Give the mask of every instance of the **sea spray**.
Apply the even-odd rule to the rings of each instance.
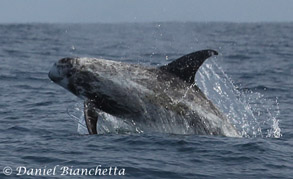
[[[282,136],[281,131],[279,127],[279,121],[277,118],[279,114],[279,106],[277,98],[275,101],[268,99],[262,94],[258,92],[254,92],[251,90],[240,90],[241,88],[234,85],[232,79],[228,76],[217,62],[213,61],[207,61],[201,68],[197,73],[196,78],[196,83],[198,86],[204,93],[228,118],[231,123],[236,127],[243,137],[271,137],[278,138]]]

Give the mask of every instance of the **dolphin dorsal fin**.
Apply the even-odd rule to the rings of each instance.
[[[200,66],[203,64],[206,59],[214,55],[218,55],[218,52],[214,50],[206,49],[208,50],[203,50],[191,53],[183,56],[166,65],[160,67],[161,70],[171,73],[177,76],[183,80],[189,83],[194,83],[195,75]]]

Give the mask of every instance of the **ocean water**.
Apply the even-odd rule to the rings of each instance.
[[[293,44],[292,23],[142,23],[134,24],[0,24],[0,118],[1,122],[0,129],[0,178],[31,178],[28,171],[56,169],[55,175],[43,174],[45,178],[61,178],[76,174],[75,178],[88,178],[84,174],[78,173],[78,169],[108,169],[104,177],[112,178],[114,174],[109,172],[110,167],[116,168],[123,174],[120,178],[293,178],[293,171],[293,125],[292,121],[293,115],[293,78]],[[208,97],[229,119],[243,136],[242,138],[234,138],[215,136],[206,136],[140,132],[126,133],[115,130],[96,135],[85,135],[81,124],[75,122],[81,119],[82,101],[64,89],[49,80],[47,74],[54,62],[64,57],[96,57],[150,66],[160,66],[188,53],[207,48],[217,50],[221,55],[207,60],[196,75],[196,83]],[[62,175],[62,167],[68,167],[68,174]],[[24,175],[17,176],[19,172]]]

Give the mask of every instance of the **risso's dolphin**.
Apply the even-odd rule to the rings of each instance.
[[[75,95],[85,100],[84,105],[84,114],[87,127],[90,134],[97,134],[97,122],[99,112],[107,113],[148,131],[173,133],[188,134],[213,135],[231,136],[235,137],[239,135],[235,128],[219,110],[212,103],[195,84],[195,75],[197,71],[207,58],[219,54],[213,50],[202,50],[181,57],[166,65],[156,68],[102,59],[90,58],[63,58],[54,64],[49,73],[49,78],[53,81],[71,92]]]

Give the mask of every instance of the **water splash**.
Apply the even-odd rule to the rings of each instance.
[[[243,137],[267,137],[278,138],[282,136],[281,131],[279,127],[279,121],[277,118],[279,114],[279,107],[278,100],[273,101],[268,99],[262,94],[258,92],[254,92],[250,90],[242,91],[238,90],[239,88],[233,84],[233,82],[216,62],[212,61],[207,63],[201,67],[196,76],[196,83],[198,86],[213,103],[227,116],[229,120],[240,132]]]
[[[77,122],[78,126],[77,124],[77,130],[79,134],[88,134],[88,131],[85,123],[83,109],[83,104],[81,103],[75,103],[74,105],[70,106],[68,106],[67,111],[68,115],[76,122]]]
[[[144,132],[134,125],[128,123],[122,119],[118,118],[106,113],[100,111],[97,124],[97,128],[98,134],[113,133],[142,133]],[[83,111],[84,107],[83,103],[79,102],[73,105],[68,107],[67,110],[68,115],[76,122],[77,122],[77,130],[79,134],[88,134],[88,132],[84,118],[84,114]]]

